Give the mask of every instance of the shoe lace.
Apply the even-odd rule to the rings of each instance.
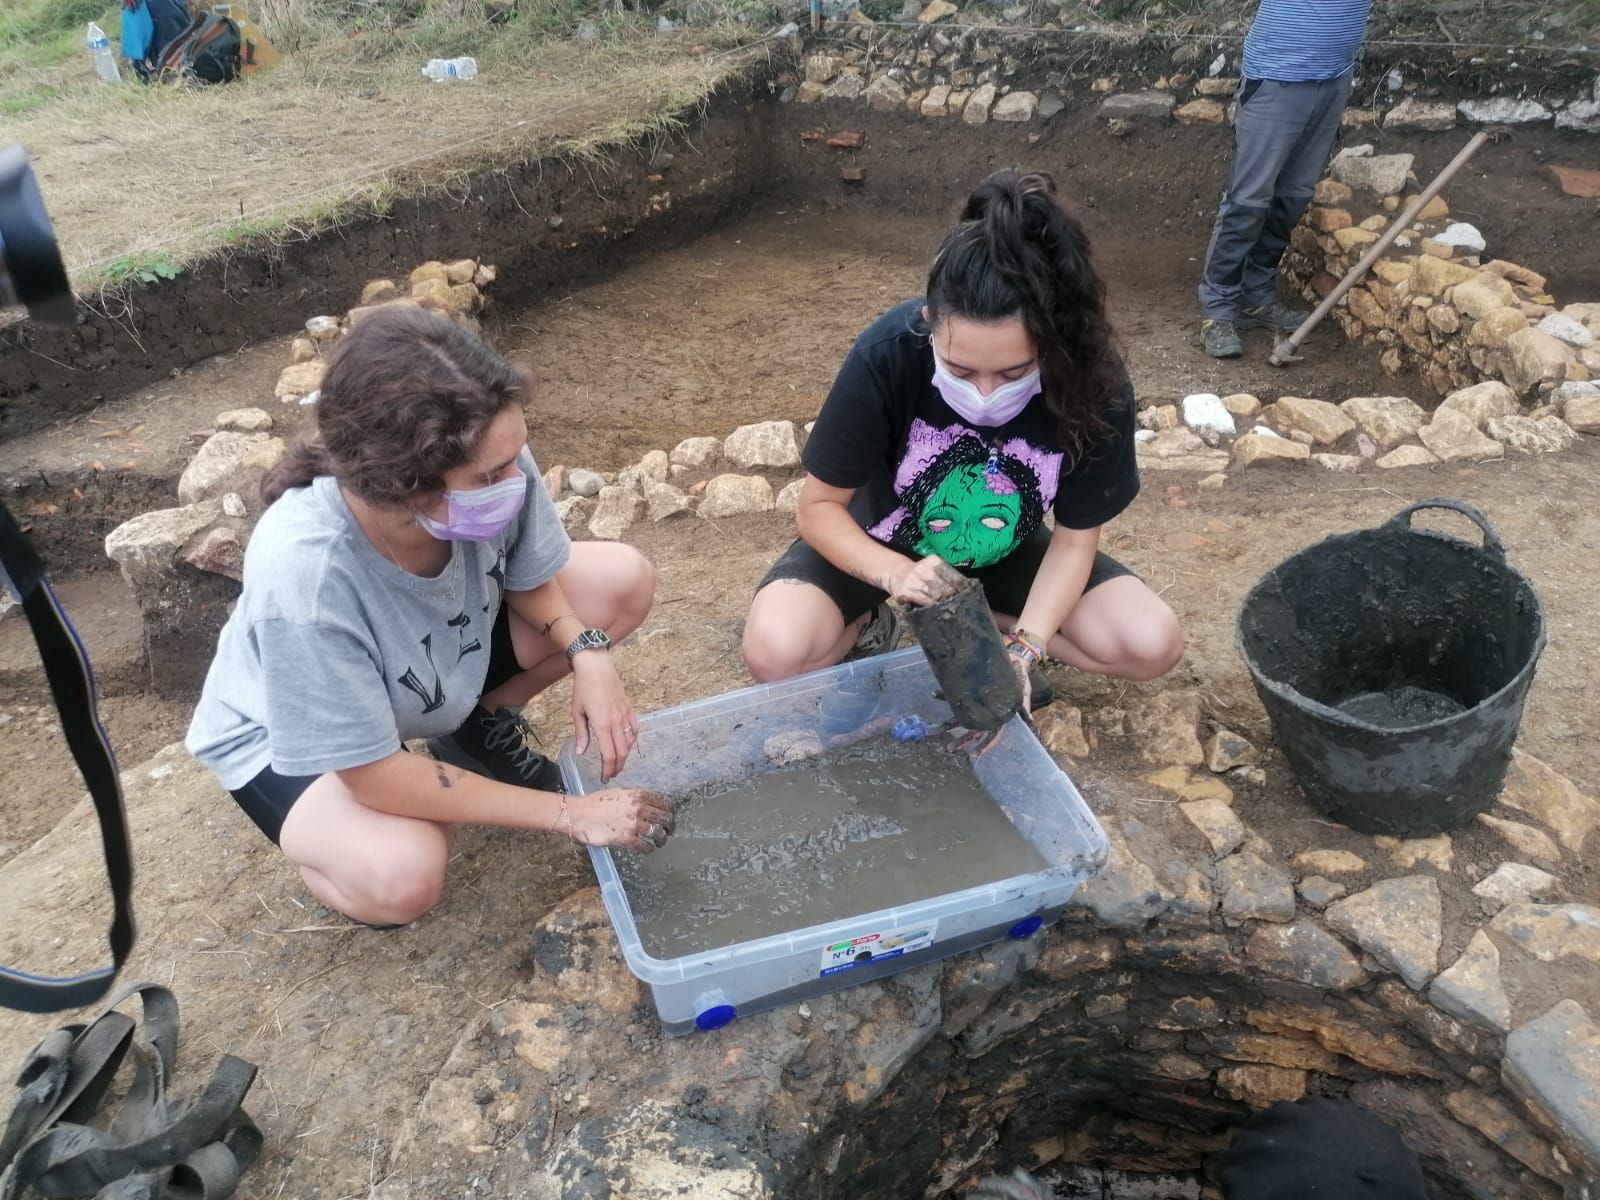
[[[525,779],[532,778],[548,760],[528,746],[528,739],[535,737],[534,731],[524,716],[511,709],[502,709],[485,719],[488,730],[484,738],[484,746],[507,756],[515,770]]]

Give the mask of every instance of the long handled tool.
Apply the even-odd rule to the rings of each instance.
[[[1270,365],[1281,366],[1301,360],[1297,350],[1311,331],[1366,274],[1372,266],[1387,250],[1401,232],[1408,228],[1421,210],[1442,189],[1489,138],[1487,133],[1479,132],[1466,145],[1404,209],[1366,253],[1347,273],[1333,290],[1295,331],[1277,344],[1268,359]]]

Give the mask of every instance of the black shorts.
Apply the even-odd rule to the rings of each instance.
[[[283,775],[268,765],[243,787],[229,792],[246,814],[275,845],[279,843],[282,826],[290,810],[309,786],[318,779],[320,775]],[[490,653],[483,693],[492,692],[523,669],[516,658],[509,623],[508,610],[503,604],[491,633]]]
[[[851,575],[837,567],[801,539],[796,539],[767,572],[759,588],[778,581],[797,581],[816,585],[834,601],[847,625],[888,598],[886,592]],[[1051,532],[1040,525],[1004,560],[991,566],[962,573],[981,582],[991,610],[1014,617],[1020,615],[1051,540]],[[1112,579],[1135,573],[1102,551],[1097,554],[1085,587],[1086,592]]]

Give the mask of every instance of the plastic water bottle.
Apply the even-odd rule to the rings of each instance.
[[[435,82],[444,82],[448,80],[472,80],[477,77],[478,71],[476,60],[469,55],[452,59],[433,59],[421,70],[425,77]]]
[[[118,84],[121,80],[120,72],[110,46],[109,39],[96,23],[90,22],[87,28],[87,46],[96,72],[101,81],[108,84]]]

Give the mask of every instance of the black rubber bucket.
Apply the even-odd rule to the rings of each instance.
[[[1251,590],[1241,612],[1237,644],[1272,723],[1274,737],[1314,804],[1330,819],[1361,831],[1404,837],[1428,836],[1458,828],[1491,805],[1501,789],[1527,695],[1547,635],[1543,608],[1529,580],[1507,563],[1501,543],[1486,519],[1467,504],[1434,499],[1407,508],[1379,528],[1330,537],[1280,563]],[[1482,546],[1410,526],[1413,513],[1430,508],[1452,509],[1473,521],[1484,532]]]

